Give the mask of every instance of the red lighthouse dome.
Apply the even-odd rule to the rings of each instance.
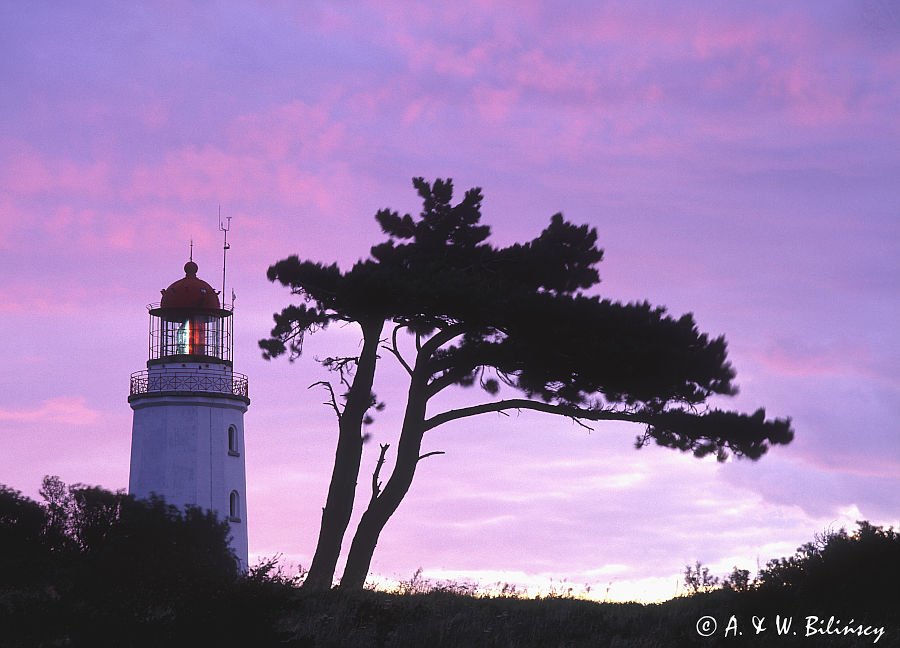
[[[231,364],[232,350],[232,313],[228,306],[220,303],[217,293],[210,284],[197,277],[198,265],[191,260],[184,265],[185,276],[161,291],[162,297],[160,303],[148,305],[151,318],[150,335],[150,357],[147,364],[173,362],[210,362]]]
[[[185,277],[174,282],[167,288],[162,290],[162,297],[159,305],[160,309],[202,309],[219,310],[220,304],[216,292],[208,283],[197,277],[198,265],[191,260],[184,265]]]

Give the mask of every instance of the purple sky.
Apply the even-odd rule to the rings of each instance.
[[[600,293],[621,300],[647,299],[676,313],[693,312],[702,330],[726,335],[742,392],[720,406],[794,417],[796,441],[755,463],[700,461],[663,448],[633,449],[636,427],[603,424],[590,434],[567,421],[532,413],[460,421],[429,433],[424,447],[448,453],[423,462],[412,490],[383,535],[372,568],[384,578],[408,578],[418,566],[430,577],[592,587],[600,597],[649,599],[672,596],[685,564],[699,559],[721,574],[787,554],[822,530],[863,520],[896,525],[900,519],[900,343],[900,120],[900,8],[890,0],[804,3],[594,3],[329,3],[181,3],[4,3],[0,8],[0,328],[4,369],[0,377],[0,481],[35,497],[43,474],[115,489],[127,486],[131,417],[127,378],[146,362],[147,304],[182,273],[191,237],[202,278],[220,284],[221,243],[215,212],[233,217],[228,280],[236,293],[236,369],[249,375],[252,404],[246,418],[250,557],[282,553],[292,562],[309,565],[333,456],[336,422],[310,383],[327,377],[312,357],[356,349],[357,331],[335,328],[312,338],[301,362],[263,362],[255,346],[290,295],[264,278],[267,265],[289,254],[348,266],[381,237],[372,215],[380,207],[417,211],[411,177],[453,177],[459,193],[476,184],[486,192],[484,214],[498,244],[533,238],[559,210],[571,221],[596,226],[605,252]],[[389,404],[371,430],[377,442],[391,442],[401,408],[402,376],[384,362],[375,389]],[[378,455],[373,442],[364,455],[364,487]]]

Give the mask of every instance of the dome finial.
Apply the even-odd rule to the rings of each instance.
[[[191,277],[196,277],[198,270],[198,266],[193,260],[193,241],[191,237],[190,242],[190,246],[189,261],[185,264],[184,269],[186,276]]]

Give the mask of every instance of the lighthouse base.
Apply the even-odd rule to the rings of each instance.
[[[129,398],[130,404],[134,411],[129,486],[129,493],[139,498],[162,497],[168,503],[181,509],[187,506],[195,506],[215,512],[220,520],[227,520],[231,530],[230,543],[243,571],[247,571],[248,559],[246,488],[243,415],[247,408],[246,400],[226,395],[171,394],[155,393]]]

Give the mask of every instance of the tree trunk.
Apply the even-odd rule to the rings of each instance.
[[[364,343],[352,384],[347,395],[346,405],[340,418],[339,435],[332,475],[325,506],[322,513],[321,526],[315,553],[303,586],[304,589],[313,591],[330,589],[333,584],[335,571],[343,540],[352,512],[363,446],[362,433],[362,422],[369,407],[379,344],[383,321],[363,324]]]
[[[374,551],[380,535],[391,515],[395,512],[411,485],[419,459],[422,439],[424,432],[423,420],[427,401],[423,385],[418,384],[414,375],[398,447],[398,455],[391,476],[382,492],[371,500],[359,523],[351,545],[345,569],[340,584],[342,588],[362,588],[369,571]]]
[[[397,458],[391,476],[382,492],[372,498],[359,523],[351,545],[343,575],[340,584],[342,588],[363,588],[380,534],[410,488],[420,456],[421,444],[425,431],[424,422],[429,395],[428,383],[432,376],[430,365],[432,354],[443,345],[462,333],[461,327],[452,326],[435,334],[419,350],[411,377],[403,423],[397,449]]]
[[[362,449],[362,438],[354,432],[352,426],[341,424],[334,466],[325,507],[322,510],[321,524],[315,554],[302,588],[309,590],[328,590],[332,585],[343,538],[351,516]]]
[[[423,432],[419,431],[407,435],[405,451],[398,452],[398,458],[389,480],[382,493],[372,501],[360,520],[350,548],[347,561],[340,584],[342,588],[358,589],[363,587],[368,574],[372,559],[380,534],[410,488],[418,461]],[[403,445],[404,439],[402,434],[400,445]]]

